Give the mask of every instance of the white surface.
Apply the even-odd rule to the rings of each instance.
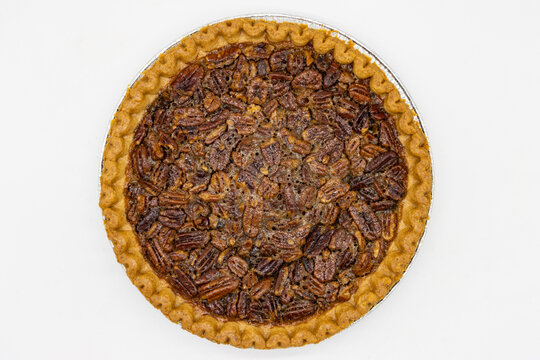
[[[352,358],[369,359],[479,359],[539,359],[540,311],[538,209],[540,168],[538,161],[540,54],[540,3],[536,1],[484,1],[455,0],[444,5],[428,1],[268,1],[267,7],[254,1],[194,1],[183,7],[180,1],[130,2],[89,1],[82,3],[50,1],[2,1],[0,8],[0,85],[2,170],[0,175],[2,240],[0,270],[0,359],[191,359],[217,358],[224,359],[330,359]],[[429,228],[417,258],[400,284],[378,308],[348,329],[316,346],[267,352],[219,346],[188,333],[167,320],[144,299],[116,262],[106,237],[97,203],[101,148],[110,118],[126,87],[140,68],[157,52],[188,30],[227,16],[262,12],[286,13],[309,17],[336,27],[358,38],[385,60],[409,90],[423,116],[434,156],[435,192]]]

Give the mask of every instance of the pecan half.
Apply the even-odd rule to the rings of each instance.
[[[254,133],[257,129],[257,122],[255,118],[251,116],[247,115],[232,115],[226,123],[230,126],[234,126],[239,136],[240,135],[249,135]]]
[[[142,233],[147,232],[158,218],[159,216],[159,212],[157,208],[152,208],[154,209],[151,209],[141,218],[137,224],[136,229],[137,232]]]
[[[257,194],[259,195],[265,199],[270,199],[276,196],[279,192],[279,186],[273,182],[266,178],[264,178],[261,183],[259,187],[257,189]]]
[[[304,88],[315,89],[320,89],[322,85],[322,75],[314,70],[305,70],[294,78],[291,84],[293,88],[297,89]]]
[[[333,134],[332,128],[328,125],[320,124],[322,125],[314,125],[307,128],[302,134],[303,139],[309,142],[323,142],[328,141],[332,138]]]
[[[189,232],[181,233],[177,235],[173,241],[174,248],[177,250],[188,250],[198,248],[204,246],[208,242],[210,238],[208,233],[204,231],[191,231]]]
[[[200,109],[192,107],[187,108],[179,108],[175,111],[174,116],[175,121],[176,125],[187,127],[191,126],[195,126],[199,125],[204,122],[205,118],[203,113]]]
[[[263,258],[256,267],[255,270],[259,275],[264,276],[268,276],[273,274],[277,271],[278,271],[281,266],[283,263],[283,261],[279,259]]]
[[[273,283],[273,279],[269,278],[260,281],[251,288],[249,292],[252,299],[257,300],[258,300],[264,295],[271,289]]]
[[[297,211],[298,207],[297,206],[296,200],[296,196],[292,187],[288,186],[284,188],[283,192],[283,196],[285,203],[286,208],[289,213],[293,213]]]
[[[336,84],[340,77],[341,73],[338,64],[334,62],[330,66],[326,71],[326,73],[323,80],[323,84],[324,88],[328,88],[331,87]]]
[[[314,271],[314,276],[322,282],[326,282],[330,281],[334,278],[336,271],[336,265],[335,258],[331,257],[325,260],[322,256],[318,256],[315,258]]]
[[[222,104],[226,105],[232,111],[237,113],[241,112],[242,113],[246,111],[247,105],[243,102],[236,98],[234,98],[228,95],[223,95],[221,98]]]
[[[346,194],[349,190],[349,184],[343,183],[336,179],[332,179],[327,181],[325,185],[319,189],[319,198],[322,203],[329,203],[334,201]]]
[[[395,213],[391,213],[385,212],[384,214],[383,212],[381,223],[382,221],[382,238],[387,241],[389,241],[393,239],[395,234],[397,230],[397,216]]]
[[[158,217],[158,221],[164,225],[177,230],[181,228],[185,221],[186,216],[183,210],[177,209],[165,209],[160,212]]]
[[[241,54],[241,49],[234,45],[231,45],[226,47],[217,49],[212,51],[207,55],[205,56],[204,61],[208,68],[221,68],[226,66],[232,64],[237,57]]]
[[[399,160],[398,156],[395,152],[391,151],[386,151],[388,152],[381,153],[375,156],[372,160],[367,163],[366,170],[368,172],[378,172],[383,171],[391,167],[396,164]]]
[[[200,286],[198,290],[200,297],[203,300],[213,301],[222,298],[237,289],[239,285],[239,280],[232,276],[223,276],[225,277],[218,278],[210,282]]]
[[[323,229],[319,226],[316,226],[309,234],[306,239],[306,243],[304,247],[304,255],[316,255],[321,253],[323,249],[328,246],[332,237],[334,230],[329,230],[323,233]]]
[[[168,278],[169,283],[173,286],[173,289],[183,296],[187,298],[193,298],[197,293],[197,287],[193,281],[185,272],[180,269],[175,269],[174,274],[175,275]]]
[[[273,166],[279,164],[281,160],[281,151],[279,143],[272,138],[266,143],[261,146],[261,150],[265,160],[269,166]]]
[[[306,58],[304,54],[300,52],[293,52],[295,53],[290,53],[287,59],[287,65],[286,65],[288,72],[294,75],[299,74],[303,70],[305,66]]]
[[[192,94],[197,87],[201,81],[204,75],[204,70],[201,66],[193,64],[186,67],[180,72],[176,78],[171,84],[171,88],[176,90],[181,91],[187,94]]]
[[[243,259],[238,256],[233,256],[228,259],[227,264],[231,272],[240,277],[244,276],[247,272],[249,264]]]
[[[324,283],[318,280],[316,277],[312,276],[308,276],[305,282],[305,285],[308,291],[309,291],[316,296],[323,296],[325,292],[326,289]]]
[[[265,103],[267,99],[269,93],[270,85],[259,77],[255,77],[249,84],[247,90],[247,95],[248,103],[261,105]]]
[[[297,204],[300,209],[307,209],[312,207],[315,203],[317,196],[317,191],[315,187],[311,186],[305,186],[301,191],[298,197]]]
[[[221,101],[220,98],[212,93],[208,93],[205,97],[203,101],[204,107],[205,108],[207,112],[212,113],[218,110],[221,105]]]
[[[360,210],[356,207],[352,206],[349,208],[349,212],[354,221],[361,231],[364,236],[369,240],[374,240],[380,237],[382,232],[381,224],[371,208],[367,204],[362,204]]]
[[[292,321],[300,319],[305,318],[311,315],[315,312],[317,308],[315,304],[309,301],[298,301],[291,304],[282,310],[281,314],[282,318],[286,321]]]
[[[243,218],[243,225],[244,233],[249,237],[255,237],[259,232],[261,224],[263,212],[263,206],[262,202],[257,200],[253,198],[247,203],[244,211]]]
[[[212,246],[213,245],[208,245],[201,253],[197,258],[194,263],[194,269],[199,273],[203,273],[208,270],[213,266],[219,255],[219,250]]]
[[[352,99],[358,103],[363,105],[368,103],[371,99],[370,93],[367,87],[367,86],[357,83],[355,84],[351,84],[349,87],[349,95]]]

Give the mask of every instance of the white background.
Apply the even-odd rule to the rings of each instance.
[[[486,1],[454,0],[445,4],[428,1],[230,1],[148,1],[140,2],[84,1],[1,1],[0,6],[0,205],[0,359],[8,359],[236,359],[349,359],[498,359],[540,359],[540,308],[539,163],[540,1]],[[185,32],[224,17],[260,12],[297,14],[329,24],[355,36],[382,57],[406,85],[423,116],[434,158],[435,191],[429,227],[418,254],[403,280],[380,306],[348,329],[319,344],[293,349],[262,352],[217,345],[180,329],[150,305],[128,279],[120,265],[116,263],[98,208],[100,158],[108,123],[128,84],[154,55]]]

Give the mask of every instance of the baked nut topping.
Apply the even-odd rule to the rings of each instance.
[[[126,274],[147,300],[167,317],[187,331],[215,342],[245,348],[269,349],[317,343],[350,326],[383,299],[403,275],[413,257],[425,229],[431,201],[432,177],[429,144],[414,110],[396,79],[351,42],[318,27],[282,20],[274,21],[238,18],[203,27],[163,52],[129,87],[111,123],[103,155],[100,200],[105,227],[117,259],[126,268]],[[334,303],[324,303],[326,294],[336,293]],[[247,197],[241,205],[232,192]],[[260,139],[254,146],[245,138]],[[268,210],[268,203],[281,205]],[[299,50],[307,45],[304,57]],[[253,146],[260,150],[253,156]]]
[[[266,43],[243,42],[219,48],[188,64],[150,105],[135,131],[130,151],[125,190],[127,218],[136,234],[144,255],[155,271],[179,295],[212,316],[226,320],[244,320],[250,323],[287,324],[303,321],[351,298],[362,278],[376,270],[396,235],[401,203],[407,192],[408,167],[393,117],[385,110],[382,99],[371,90],[368,79],[358,79],[351,65],[338,64],[330,53],[318,54],[311,44],[296,47],[292,42]]]

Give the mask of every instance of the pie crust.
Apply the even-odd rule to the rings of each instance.
[[[294,23],[247,19],[234,19],[208,26],[183,39],[176,45],[165,51],[139,78],[128,90],[112,121],[105,147],[102,164],[100,206],[103,212],[105,227],[119,262],[125,266],[128,276],[150,302],[172,321],[181,324],[184,329],[218,343],[223,343],[244,348],[253,347],[263,349],[296,346],[320,342],[347,327],[366,313],[383,298],[400,279],[414,255],[425,228],[431,200],[432,176],[428,142],[412,110],[401,97],[399,91],[386,77],[383,71],[365,55],[356,50],[353,45],[335,37],[329,32]],[[243,321],[224,321],[211,316],[173,292],[166,281],[158,277],[144,258],[137,238],[126,218],[124,191],[129,152],[134,130],[161,89],[168,84],[187,63],[225,45],[241,42],[279,42],[288,40],[299,46],[303,46],[312,41],[315,52],[323,54],[332,50],[335,61],[344,64],[353,63],[353,72],[360,79],[370,78],[369,88],[383,99],[385,109],[395,120],[399,138],[404,147],[405,156],[409,169],[406,195],[403,199],[397,234],[390,246],[385,257],[374,272],[363,278],[355,294],[346,302],[338,303],[328,310],[299,323],[280,325],[256,325]]]

